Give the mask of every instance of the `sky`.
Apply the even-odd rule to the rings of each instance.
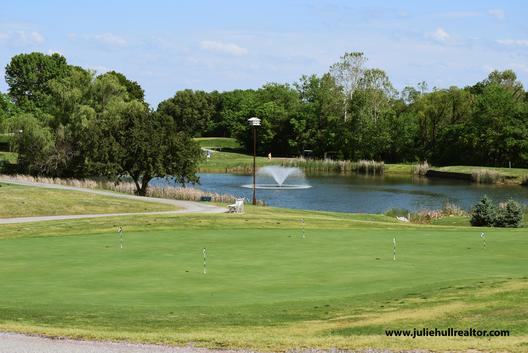
[[[172,97],[177,90],[188,88],[208,91],[257,88],[268,82],[293,83],[303,75],[322,74],[346,52],[361,51],[368,57],[367,66],[383,69],[398,90],[425,81],[429,87],[446,88],[453,85],[464,86],[483,80],[492,70],[514,69],[522,83],[528,86],[528,0],[493,1],[480,0],[450,1],[395,0],[377,1],[298,1],[294,0],[240,1],[102,0],[83,1],[35,0],[16,1],[2,0],[0,11],[0,64],[3,69],[14,55],[36,51],[47,53],[57,52],[65,56],[70,64],[92,69],[100,73],[111,70],[121,72],[144,87],[147,101],[154,107],[162,100]],[[0,91],[8,91],[3,76],[0,80]]]

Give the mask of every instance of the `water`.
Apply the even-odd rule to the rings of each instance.
[[[288,177],[292,176],[300,177],[304,177],[304,174],[300,168],[291,167],[273,166],[267,166],[259,169],[257,172],[259,176],[271,176],[275,182],[278,186],[282,186]]]
[[[348,212],[377,213],[383,212],[393,207],[404,208],[412,211],[422,209],[439,209],[447,201],[452,202],[464,208],[468,209],[485,194],[497,201],[504,201],[511,198],[528,205],[528,188],[519,186],[481,185],[458,180],[421,178],[405,176],[321,175],[319,176],[307,176],[303,179],[293,176],[288,177],[286,184],[309,184],[313,188],[296,190],[257,190],[257,198],[265,201],[268,205],[273,206],[300,209]],[[251,200],[252,190],[240,187],[242,184],[252,184],[252,175],[218,174],[201,173],[198,187],[206,191],[231,194]],[[266,183],[271,184],[275,181],[270,177],[257,175],[257,183]]]

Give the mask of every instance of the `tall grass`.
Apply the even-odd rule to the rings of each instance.
[[[441,209],[433,210],[425,209],[419,210],[410,214],[410,221],[413,223],[424,224],[429,223],[434,220],[439,219],[443,217],[456,216],[468,216],[468,212],[454,203],[446,202]]]
[[[492,184],[502,182],[506,179],[504,175],[492,170],[487,169],[483,168],[485,169],[480,169],[473,172],[472,173],[472,180],[475,182],[485,184]]]
[[[424,161],[414,165],[412,167],[412,174],[421,176],[425,176],[427,172],[430,168],[430,166],[427,161]]]
[[[379,162],[371,160],[360,160],[356,162],[345,160],[336,160],[324,159],[320,160],[299,158],[285,161],[281,163],[282,166],[291,167],[297,167],[303,169],[306,173],[315,172],[326,172],[341,173],[356,172],[362,174],[369,174],[382,175],[384,172],[384,161]]]
[[[136,190],[134,183],[130,182],[126,182],[116,183],[108,181],[104,181],[89,179],[68,179],[41,177],[35,177],[24,175],[0,175],[2,179],[17,181],[46,183],[83,188],[94,189],[101,189],[130,194],[135,194]],[[204,197],[210,197],[212,202],[234,203],[238,197],[228,194],[222,194],[211,192],[207,192],[194,188],[166,186],[149,186],[146,196],[189,201],[199,201]],[[263,201],[258,201],[259,205],[263,205]]]

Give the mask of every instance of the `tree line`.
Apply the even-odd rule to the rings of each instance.
[[[172,116],[185,116],[186,125],[193,136],[218,136],[235,137],[247,151],[251,150],[251,136],[247,122],[247,117],[256,116],[263,120],[258,132],[258,153],[282,156],[298,156],[310,149],[317,158],[329,157],[348,160],[370,159],[388,162],[412,162],[425,161],[437,165],[473,165],[526,167],[528,163],[528,95],[512,70],[494,71],[481,81],[467,87],[429,88],[424,81],[413,87],[406,87],[399,92],[393,86],[386,73],[380,69],[367,67],[367,58],[361,53],[347,53],[324,74],[304,76],[292,84],[268,83],[258,89],[236,90],[225,92],[210,92],[187,90],[177,91],[175,96],[160,103],[158,110]]]
[[[217,136],[234,137],[249,151],[252,141],[247,119],[255,115],[263,120],[258,132],[258,153],[282,156],[297,156],[310,149],[317,158],[328,157],[353,160],[370,159],[388,162],[413,162],[426,160],[435,165],[470,165],[526,167],[528,160],[528,95],[512,70],[494,71],[486,78],[470,86],[429,89],[425,81],[397,92],[384,70],[368,67],[367,58],[361,53],[354,52],[343,55],[325,74],[304,76],[292,84],[268,83],[257,89],[239,89],[225,92],[182,89],[153,109],[145,102],[143,90],[139,84],[114,71],[99,75],[77,66],[72,66],[59,54],[47,55],[40,53],[15,55],[7,66],[5,76],[9,89],[7,94],[0,94],[0,121],[13,136],[13,148],[19,153],[18,166],[22,172],[67,177],[75,177],[98,174],[113,177],[128,175],[133,177],[140,194],[153,176],[173,175],[181,182],[194,181],[200,155],[199,147],[191,138],[201,136]]]

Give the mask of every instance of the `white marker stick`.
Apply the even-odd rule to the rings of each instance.
[[[122,227],[119,227],[118,230],[118,232],[120,236],[120,248],[123,249],[123,231]]]
[[[204,246],[203,251],[203,274],[205,275],[207,271],[207,265],[206,260],[207,258],[206,249]]]
[[[397,260],[396,259],[396,240],[394,236],[393,241],[393,261]]]
[[[304,223],[304,218],[301,218],[302,233],[302,237],[304,240],[305,236],[305,232]]]

